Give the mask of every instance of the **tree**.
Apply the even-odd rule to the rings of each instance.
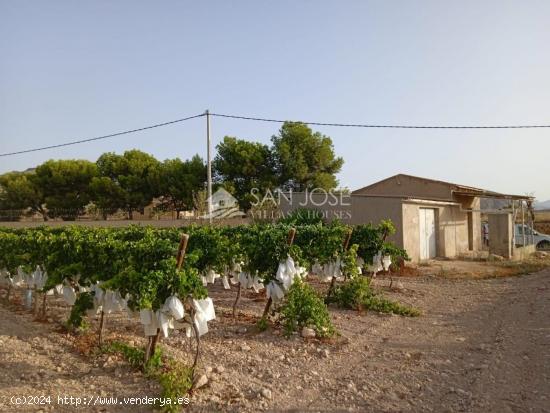
[[[85,206],[91,201],[90,184],[91,180],[97,175],[97,168],[94,163],[84,160],[50,160],[37,167],[34,174],[28,176],[39,191],[43,194],[48,216],[53,217],[60,217],[65,220],[73,220],[78,216],[83,214]]]
[[[167,206],[174,211],[176,211],[176,216],[179,217],[179,212],[186,210],[190,210],[195,208],[194,200],[197,192],[204,188],[204,184],[207,179],[206,165],[199,155],[195,155],[191,160],[183,161],[179,158],[166,160],[159,165],[155,172],[151,174],[150,180],[158,195],[161,196],[161,206]]]
[[[29,176],[33,173],[17,172],[10,172],[0,176],[0,209],[6,211],[2,214],[10,217],[17,218],[24,214],[28,210],[31,214],[35,213],[39,213],[47,220],[46,210],[44,208],[44,196],[41,190],[38,189],[33,181]]]
[[[96,162],[99,173],[99,177],[93,180],[91,186],[94,193],[94,202],[99,206],[104,206],[108,211],[122,209],[127,212],[129,220],[133,218],[133,212],[138,211],[142,212],[146,206],[150,205],[158,189],[153,187],[150,177],[160,164],[153,156],[138,150],[130,150],[121,155],[113,153],[104,153]]]
[[[216,180],[224,186],[228,191],[233,193],[238,200],[241,208],[248,210],[255,199],[251,194],[252,188],[258,188],[260,194],[266,190],[276,188],[277,180],[274,159],[271,151],[268,146],[260,143],[250,142],[232,137],[225,136],[224,141],[217,145],[217,155],[213,163],[214,171]]]
[[[313,132],[306,124],[298,122],[285,122],[281,128],[278,135],[272,137],[273,148],[272,148],[281,187],[288,190],[303,191],[307,189],[320,188],[327,190],[334,189],[338,184],[335,174],[339,172],[343,164],[343,159],[335,156],[334,150],[331,138],[318,132]]]
[[[115,181],[108,177],[103,176],[99,176],[93,178],[90,184],[90,188],[92,195],[93,201],[102,216],[106,221],[108,215],[116,213],[119,209],[124,207],[125,192]]]

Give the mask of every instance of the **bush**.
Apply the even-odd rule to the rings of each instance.
[[[328,310],[323,300],[317,294],[313,288],[300,280],[296,280],[290,288],[287,295],[286,300],[281,309],[281,316],[286,335],[288,336],[293,333],[304,327],[309,327],[314,329],[318,337],[329,337],[333,335],[335,330],[332,324]]]
[[[67,327],[72,330],[85,329],[87,325],[84,319],[84,317],[86,310],[93,309],[93,295],[87,291],[83,293],[79,293],[77,298],[74,304],[71,309],[69,317],[67,321]]]
[[[165,399],[170,399],[171,403],[163,406],[163,410],[167,412],[182,412],[182,406],[177,404],[177,400],[183,397],[187,397],[193,385],[193,370],[177,360],[173,360],[169,369],[158,374],[158,379],[162,389],[161,397]]]
[[[142,369],[144,360],[144,350],[134,347],[122,342],[118,341],[113,341],[104,345],[101,351],[108,354],[121,354],[124,358],[133,368],[138,369]]]
[[[176,404],[179,398],[187,397],[193,385],[193,370],[177,360],[164,356],[162,350],[157,347],[154,354],[149,360],[147,365],[144,365],[144,350],[135,347],[119,341],[113,341],[106,344],[101,348],[101,352],[108,354],[120,354],[133,368],[142,370],[147,378],[157,379],[162,388],[161,397],[166,400],[166,404],[160,406],[162,411],[171,413],[181,411],[181,405]]]
[[[331,302],[335,302],[339,307],[353,309],[361,311],[364,310],[369,310],[386,313],[392,313],[400,315],[413,317],[420,315],[419,311],[413,307],[409,307],[387,299],[374,292],[370,286],[370,279],[363,277],[357,277],[336,288],[334,293],[331,298]]]

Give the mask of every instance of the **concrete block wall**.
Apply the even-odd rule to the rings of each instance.
[[[489,234],[489,249],[490,253],[508,258],[512,258],[513,254],[512,242],[513,226],[512,218],[511,214],[488,214]]]

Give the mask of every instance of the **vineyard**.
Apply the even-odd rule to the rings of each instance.
[[[343,308],[366,309],[412,316],[419,314],[416,310],[388,300],[369,289],[369,278],[362,275],[389,269],[407,259],[406,253],[386,240],[395,229],[389,221],[376,226],[368,225],[350,227],[340,224],[295,225],[279,224],[226,227],[196,226],[168,229],[133,226],[121,229],[80,227],[19,229],[0,229],[0,282],[5,288],[8,302],[15,289],[22,292],[38,318],[47,318],[48,298],[61,297],[72,308],[66,324],[69,330],[76,332],[85,324],[87,318],[99,318],[100,322],[97,334],[97,348],[122,353],[132,363],[164,382],[165,396],[176,397],[190,390],[197,379],[194,375],[200,355],[200,338],[209,331],[208,323],[216,317],[214,303],[208,292],[209,285],[219,281],[225,290],[235,290],[232,316],[236,317],[242,292],[251,290],[266,299],[263,312],[255,327],[263,331],[271,323],[281,323],[287,336],[306,329],[318,337],[329,337],[334,335],[327,304],[334,304]],[[105,322],[111,313],[127,312],[130,317],[140,321],[147,344],[145,349],[132,348],[124,343],[105,343],[103,339]],[[173,361],[172,367],[154,370],[162,362],[158,342],[179,330],[194,341],[192,367]],[[328,284],[322,293],[309,285],[309,279]],[[186,386],[177,385],[179,373],[188,374]]]

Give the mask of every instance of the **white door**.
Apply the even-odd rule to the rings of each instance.
[[[420,259],[424,260],[436,257],[436,240],[435,217],[435,209],[420,208],[419,210],[420,252]]]

